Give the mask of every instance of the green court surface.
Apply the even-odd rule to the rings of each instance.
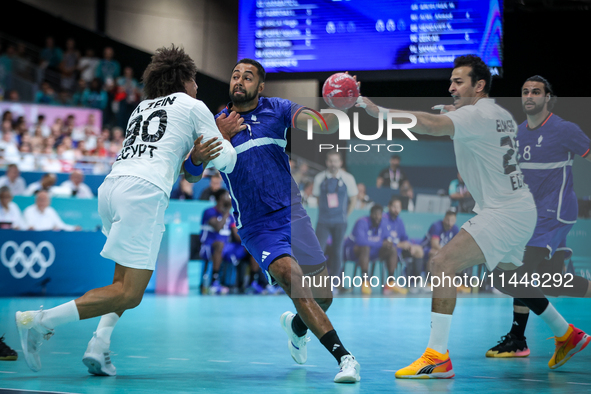
[[[294,310],[287,296],[198,296],[178,297],[147,295],[139,307],[124,314],[113,334],[111,346],[113,362],[119,372],[117,377],[98,377],[89,375],[81,360],[98,318],[58,327],[55,336],[42,346],[43,367],[39,373],[30,372],[20,352],[17,362],[0,361],[0,393],[28,393],[51,392],[105,394],[128,393],[308,393],[451,392],[501,392],[572,393],[591,392],[591,347],[578,354],[559,370],[551,370],[546,366],[554,347],[550,331],[538,317],[531,315],[526,335],[532,356],[524,359],[486,359],[483,354],[511,328],[512,302],[507,298],[462,298],[458,300],[449,346],[456,377],[449,380],[396,380],[393,372],[415,360],[424,351],[429,337],[430,298],[337,298],[328,313],[343,343],[361,363],[361,383],[345,385],[332,383],[338,369],[336,362],[314,337],[308,345],[308,363],[298,366],[289,355],[286,336],[279,324],[279,317],[285,310]],[[0,302],[0,335],[5,331],[7,345],[21,350],[13,318],[17,310],[49,308],[69,300],[64,298],[2,298]],[[553,301],[568,321],[587,331],[591,331],[590,301],[585,299],[558,299]]]

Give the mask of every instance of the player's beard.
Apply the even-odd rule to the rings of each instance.
[[[534,102],[530,102],[532,101],[522,104],[522,106],[523,110],[526,115],[535,115],[539,113],[543,110],[544,106],[545,105],[539,105]],[[534,107],[532,107],[528,109],[526,109],[526,104],[528,104],[529,103],[534,104]]]
[[[243,89],[244,95],[240,96],[236,96],[235,92],[231,92],[230,97],[232,102],[236,104],[244,104],[249,102],[255,99],[257,95],[256,91],[254,92],[249,92]]]

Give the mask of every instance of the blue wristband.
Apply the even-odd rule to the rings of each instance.
[[[187,172],[192,175],[198,177],[196,176],[201,176],[204,170],[203,167],[203,163],[197,166],[192,161],[190,156],[184,163],[184,167]]]

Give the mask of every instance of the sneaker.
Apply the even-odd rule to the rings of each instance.
[[[409,291],[408,288],[398,286],[395,284],[386,284],[384,287],[384,294],[393,293],[404,295],[408,294]]]
[[[566,334],[565,335],[566,339],[564,341],[560,341],[558,337],[554,337],[556,346],[554,354],[548,364],[551,369],[555,369],[565,364],[572,356],[585,348],[591,340],[591,336],[587,335],[586,333],[570,324]]]
[[[339,365],[340,369],[334,379],[334,383],[355,383],[360,381],[360,366],[353,355],[349,354],[341,357],[341,361]]]
[[[501,339],[496,346],[493,347],[486,352],[486,357],[499,358],[529,357],[530,351],[527,346],[526,339],[524,336],[521,340],[516,336],[510,332],[506,335],[502,336]]]
[[[18,354],[4,342],[4,334],[0,339],[0,360],[3,361],[13,361],[17,360],[18,356]]]
[[[270,284],[267,284],[265,288],[266,293],[270,295],[274,295],[278,294],[280,287],[277,287]]]
[[[85,352],[82,360],[86,367],[87,367],[90,374],[102,376],[116,376],[116,367],[111,363],[109,345],[96,336],[96,332],[94,332],[93,336],[89,342],[86,352]]]
[[[220,280],[215,280],[212,284],[209,289],[209,294],[214,295],[225,295],[229,293],[229,288],[221,285],[219,281]]]
[[[250,285],[247,290],[247,293],[252,294],[262,294],[265,290],[255,279]]]
[[[442,354],[428,347],[424,354],[417,360],[410,365],[397,371],[394,377],[401,379],[447,379],[452,378],[455,376],[448,350],[446,354]]]
[[[281,315],[280,319],[280,323],[282,327],[288,336],[288,347],[290,351],[292,357],[296,363],[300,364],[304,364],[307,359],[307,343],[311,339],[306,335],[299,337],[293,332],[292,327],[292,321],[295,316],[292,312],[288,311]]]
[[[367,296],[371,295],[372,291],[372,289],[368,281],[364,281],[364,282],[361,289],[362,295],[367,295]]]
[[[44,340],[48,340],[54,334],[54,330],[44,327],[40,322],[42,315],[42,310],[34,311],[16,312],[15,319],[20,338],[24,356],[27,364],[32,371],[36,372],[41,369],[41,364],[39,352],[42,344]]]

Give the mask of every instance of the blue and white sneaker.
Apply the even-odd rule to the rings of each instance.
[[[26,363],[32,371],[37,372],[41,369],[40,353],[40,346],[54,334],[54,330],[47,328],[40,323],[43,313],[42,309],[37,311],[16,312],[15,318],[18,332],[20,337],[22,348]]]
[[[335,376],[334,381],[336,383],[355,383],[360,381],[360,366],[353,355],[349,354],[341,357],[341,361],[339,365],[340,369],[339,373]]]
[[[289,311],[288,311],[281,315],[280,322],[282,327],[288,336],[288,347],[290,351],[292,357],[296,363],[300,364],[304,364],[307,359],[307,343],[311,339],[306,335],[299,337],[293,332],[292,327],[292,322],[295,314]]]
[[[116,376],[116,367],[112,364],[110,354],[109,345],[96,336],[96,332],[94,332],[92,338],[89,343],[86,351],[83,357],[83,362],[88,369],[89,374],[104,376]]]

